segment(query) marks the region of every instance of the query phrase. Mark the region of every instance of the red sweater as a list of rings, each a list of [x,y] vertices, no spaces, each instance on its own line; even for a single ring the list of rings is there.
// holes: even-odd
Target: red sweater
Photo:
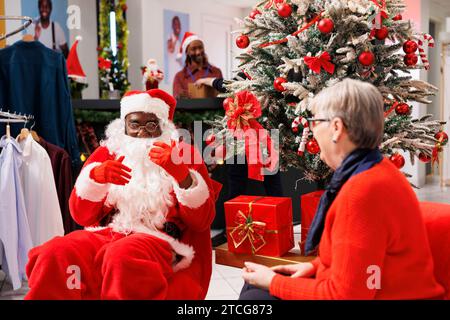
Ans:
[[[444,289],[436,282],[433,272],[433,263],[426,232],[417,198],[406,178],[386,159],[372,168],[351,178],[342,188],[328,212],[319,249],[319,256],[313,263],[316,268],[315,278],[292,278],[276,274],[271,283],[270,294],[283,299],[416,299],[439,298],[444,294]],[[378,273],[380,281],[379,286],[375,280]]]

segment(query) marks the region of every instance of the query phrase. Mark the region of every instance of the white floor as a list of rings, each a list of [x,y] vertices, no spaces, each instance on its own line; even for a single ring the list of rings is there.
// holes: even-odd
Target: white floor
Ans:
[[[218,265],[214,263],[212,276],[209,290],[207,296],[207,300],[236,300],[244,283],[241,277],[241,269]],[[415,190],[420,201],[437,202],[450,204],[450,188],[448,187],[441,188],[437,183],[437,181],[430,181],[430,184],[419,190]],[[19,300],[23,298],[28,289],[26,283],[23,289],[16,292],[11,291],[11,288],[9,284],[4,282],[4,273],[0,270],[0,289],[3,283],[4,283],[3,288],[0,293],[0,300]],[[299,226],[294,228],[294,232],[296,240],[295,243],[297,243],[300,236]],[[219,231],[215,229],[212,233],[213,237]]]

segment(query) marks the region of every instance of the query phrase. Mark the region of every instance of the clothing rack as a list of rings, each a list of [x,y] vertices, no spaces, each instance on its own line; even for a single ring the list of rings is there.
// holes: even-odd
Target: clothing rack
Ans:
[[[25,21],[21,26],[9,33],[5,34],[0,34],[0,41],[1,41],[18,33],[26,29],[32,24],[33,20],[32,18],[25,16],[0,16],[0,20],[16,20],[21,21],[25,20]]]
[[[7,124],[6,129],[6,135],[9,139],[11,137],[10,124],[11,123],[23,123],[27,124],[30,121],[34,120],[34,116],[30,115],[21,114],[21,113],[17,114],[16,112],[12,113],[10,111],[6,112],[1,109],[0,110],[0,123],[5,123]]]

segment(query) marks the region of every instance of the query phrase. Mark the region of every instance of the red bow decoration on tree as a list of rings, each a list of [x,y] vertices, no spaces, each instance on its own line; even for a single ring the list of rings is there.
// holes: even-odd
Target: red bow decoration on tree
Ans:
[[[314,57],[306,56],[304,59],[306,65],[314,72],[318,74],[320,74],[322,68],[327,72],[330,74],[333,74],[335,70],[335,66],[331,61],[331,57],[329,53],[325,51],[319,56]]]
[[[380,29],[383,24],[384,20],[389,18],[389,16],[387,12],[386,1],[387,0],[381,0],[381,3],[378,2],[378,0],[371,0],[379,9],[379,11],[372,22],[373,26],[369,37],[372,38],[374,37],[377,29]]]
[[[264,9],[269,9],[281,3],[283,3],[286,1],[284,0],[268,0],[264,7]]]
[[[278,153],[274,150],[272,140],[265,130],[257,120],[262,114],[261,105],[255,95],[247,91],[243,91],[236,94],[234,100],[225,106],[226,116],[228,117],[227,126],[229,130],[233,131],[234,136],[239,139],[245,138],[245,149],[248,167],[248,178],[264,182],[264,177],[261,172],[264,165],[260,144],[262,143],[267,146],[270,161],[267,166],[270,171],[274,169],[278,161]]]
[[[106,59],[102,58],[104,57],[99,57],[98,59],[98,63],[99,69],[105,70],[110,69],[111,69],[112,63],[110,60]]]

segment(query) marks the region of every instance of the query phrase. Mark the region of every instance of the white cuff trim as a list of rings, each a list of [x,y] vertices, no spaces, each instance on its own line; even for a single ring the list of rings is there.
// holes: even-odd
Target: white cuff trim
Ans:
[[[90,164],[83,168],[76,182],[75,187],[76,192],[77,196],[84,200],[87,200],[93,202],[101,202],[106,196],[108,192],[109,188],[109,184],[100,184],[94,181],[90,178],[90,174],[92,170],[102,164],[101,163],[95,162]]]
[[[205,181],[199,172],[190,169],[189,171],[193,180],[192,186],[188,189],[182,189],[175,181],[174,186],[174,191],[177,198],[180,204],[189,208],[194,209],[198,208],[203,205],[210,196],[209,189]]]

